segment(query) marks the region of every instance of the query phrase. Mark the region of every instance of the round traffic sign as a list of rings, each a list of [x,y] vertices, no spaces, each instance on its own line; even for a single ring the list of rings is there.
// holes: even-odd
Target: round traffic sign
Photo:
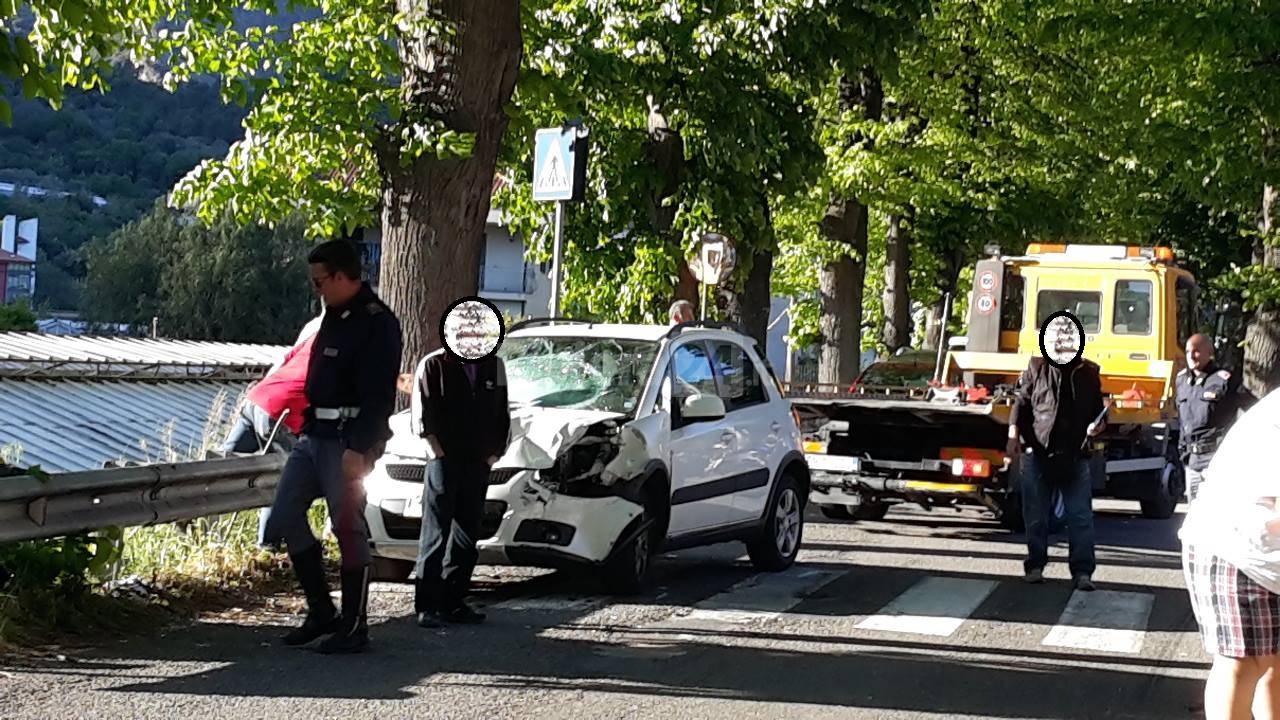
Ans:
[[[981,294],[977,299],[976,303],[979,313],[985,315],[990,314],[995,309],[995,300],[990,294]]]

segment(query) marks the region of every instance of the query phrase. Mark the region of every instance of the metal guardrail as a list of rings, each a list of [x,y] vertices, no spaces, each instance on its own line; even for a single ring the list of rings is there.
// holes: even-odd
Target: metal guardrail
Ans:
[[[111,526],[134,526],[173,522],[270,505],[287,456],[281,452],[262,455],[171,464],[159,464],[69,473],[39,477],[27,475],[0,477],[0,542],[56,537]]]

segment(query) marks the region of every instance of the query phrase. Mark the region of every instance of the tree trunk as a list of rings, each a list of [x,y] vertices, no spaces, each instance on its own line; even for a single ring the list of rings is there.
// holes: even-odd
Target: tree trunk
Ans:
[[[845,385],[853,381],[860,369],[862,312],[866,267],[868,208],[856,200],[836,198],[830,204],[821,225],[823,235],[827,240],[847,246],[846,254],[836,261],[825,265],[819,273],[821,342],[818,369],[818,382]]]
[[[862,309],[864,292],[869,211],[857,198],[832,196],[820,225],[823,236],[828,240],[846,247],[845,256],[824,266],[819,273],[820,304],[820,333],[819,382],[845,384],[852,382],[860,370]],[[838,90],[841,113],[846,114],[859,111],[864,120],[878,121],[883,117],[884,97],[880,79],[873,69],[865,68],[856,82],[846,76],[840,77]],[[857,137],[854,142],[863,141],[868,149],[872,149],[873,139]]]
[[[884,314],[885,318],[881,338],[890,353],[910,345],[910,301],[908,272],[910,260],[909,246],[910,236],[902,215],[893,213],[888,219],[888,230],[886,239],[885,286],[883,294]]]
[[[757,236],[739,244],[739,262],[745,269],[734,273],[735,281],[729,288],[722,288],[717,292],[718,302],[722,304],[726,318],[741,325],[748,335],[756,341],[758,350],[763,357],[767,352],[767,332],[772,299],[771,290],[771,275],[777,240],[772,223],[772,216],[767,197],[762,193],[760,200],[763,206],[764,225]],[[743,253],[750,253],[746,258]]]
[[[657,184],[649,194],[649,209],[650,221],[656,233],[670,237],[676,269],[675,287],[673,295],[667,302],[682,298],[699,307],[699,283],[690,270],[680,238],[671,232],[678,207],[673,203],[664,206],[664,201],[678,193],[685,171],[684,142],[679,132],[671,128],[661,101],[650,95],[645,98],[648,108],[646,158],[656,172]],[[663,307],[662,322],[666,322],[666,307]]]
[[[956,248],[949,254],[945,256],[945,275],[941,278],[939,289],[942,295],[930,309],[926,321],[926,329],[924,343],[924,348],[930,350],[937,350],[940,341],[942,328],[951,318],[943,318],[947,293],[951,293],[953,307],[956,302],[955,289],[958,283],[959,271],[964,259],[960,248]]]
[[[520,2],[509,0],[447,0],[428,4],[429,10],[458,28],[456,38],[400,37],[404,72],[405,122],[437,117],[457,131],[476,133],[473,153],[465,159],[416,158],[406,168],[400,165],[400,148],[393,130],[378,151],[382,183],[382,254],[380,293],[400,319],[404,337],[402,368],[410,372],[420,358],[442,344],[438,336],[443,313],[456,298],[476,294],[497,154],[509,120],[504,109],[513,92],[521,55]],[[415,0],[396,0],[398,12],[419,12],[424,4]]]
[[[1259,397],[1280,386],[1280,309],[1266,305],[1256,310],[1246,332],[1244,358],[1244,381],[1249,390]],[[1260,265],[1274,272],[1280,272],[1280,247],[1273,246],[1275,228],[1274,221],[1279,197],[1276,186],[1265,184],[1263,190],[1259,226],[1261,237],[1255,243],[1253,260],[1255,265]]]

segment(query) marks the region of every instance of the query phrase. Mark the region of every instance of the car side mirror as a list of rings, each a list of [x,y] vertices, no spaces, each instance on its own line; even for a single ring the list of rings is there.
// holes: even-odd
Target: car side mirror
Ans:
[[[726,413],[725,405],[717,395],[709,394],[697,394],[685,398],[681,405],[681,415],[683,419],[701,421],[722,419]]]

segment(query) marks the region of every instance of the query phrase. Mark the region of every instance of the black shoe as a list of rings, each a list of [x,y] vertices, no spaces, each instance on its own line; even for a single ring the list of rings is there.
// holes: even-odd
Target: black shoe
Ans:
[[[369,643],[367,624],[367,600],[369,576],[369,566],[357,570],[343,570],[342,575],[342,621],[339,629],[319,645],[319,652],[327,654],[361,652]]]
[[[440,613],[435,611],[418,612],[416,621],[418,626],[425,629],[435,629],[443,627],[446,622]]]
[[[330,597],[328,586],[324,575],[323,560],[319,543],[306,550],[290,556],[292,565],[307,600],[308,612],[303,624],[291,631],[282,638],[282,642],[288,646],[305,645],[324,635],[330,634],[339,630],[339,617]]]
[[[333,634],[341,628],[342,618],[335,612],[326,617],[309,612],[301,626],[291,631],[282,638],[283,645],[295,647],[305,645],[323,636]]]
[[[483,622],[486,618],[486,614],[475,611],[464,603],[456,606],[443,614],[443,619],[447,622],[453,624],[478,624]]]

